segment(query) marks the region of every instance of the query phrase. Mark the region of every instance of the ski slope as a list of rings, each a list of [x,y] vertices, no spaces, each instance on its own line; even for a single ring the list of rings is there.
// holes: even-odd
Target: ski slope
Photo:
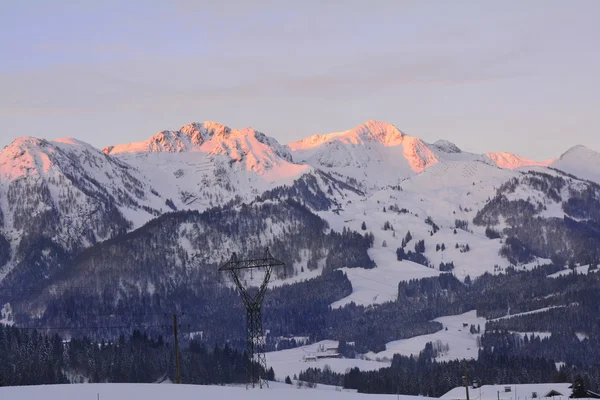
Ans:
[[[378,395],[360,394],[346,391],[336,390],[330,387],[319,385],[314,389],[299,388],[295,386],[272,382],[269,388],[248,390],[244,387],[185,385],[159,384],[85,384],[9,387],[0,387],[0,398],[4,400],[130,400],[158,400],[171,399],[186,400],[209,399],[232,400],[242,399],[251,400],[279,400],[283,398],[290,400],[373,400],[399,399],[406,400],[426,400],[427,398],[414,396]]]

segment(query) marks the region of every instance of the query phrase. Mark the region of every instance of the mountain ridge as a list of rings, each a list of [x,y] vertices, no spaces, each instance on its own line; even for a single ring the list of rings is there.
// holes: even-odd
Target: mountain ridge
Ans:
[[[453,225],[455,219],[470,221],[474,215],[464,209],[480,209],[504,182],[530,170],[554,174],[546,165],[507,153],[476,154],[463,151],[452,142],[441,140],[431,144],[406,134],[392,124],[370,120],[350,130],[314,136],[286,145],[252,128],[232,129],[222,124],[209,121],[188,124],[175,131],[162,131],[145,141],[108,147],[102,151],[76,138],[63,138],[52,141],[30,137],[18,138],[0,152],[0,259],[5,265],[0,267],[0,279],[6,277],[16,265],[37,263],[47,276],[57,261],[46,254],[76,253],[98,242],[137,228],[170,210],[204,210],[228,204],[250,204],[266,193],[275,202],[291,198],[325,217],[338,232],[350,226],[357,231],[361,226],[350,222],[355,216],[346,212],[352,203],[389,193],[390,198],[404,198],[405,204],[426,193],[432,196],[413,206],[415,214],[429,215],[428,207],[437,207],[443,199],[444,207],[454,213],[435,217],[446,226]],[[589,174],[582,177],[591,180],[598,154],[582,146],[575,146],[549,166],[579,176],[578,167]],[[408,191],[402,195],[394,194],[390,189]],[[559,209],[551,215],[565,215]]]

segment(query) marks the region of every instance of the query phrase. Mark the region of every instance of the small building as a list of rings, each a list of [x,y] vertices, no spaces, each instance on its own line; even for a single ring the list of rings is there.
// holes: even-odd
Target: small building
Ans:
[[[329,353],[325,354],[319,354],[316,356],[318,360],[319,359],[327,359],[336,358],[340,358],[340,354],[338,353]]]
[[[590,390],[586,390],[587,396],[588,398],[599,399],[600,399],[600,394],[592,391]]]
[[[478,400],[522,400],[526,398],[539,400],[548,399],[560,400],[559,398],[565,399],[569,397],[571,393],[570,384],[566,383],[512,384],[482,385],[479,380],[476,389],[473,380],[469,386],[470,398]],[[445,400],[466,400],[465,386],[458,386],[439,398]],[[592,397],[590,392],[587,397]]]
[[[563,394],[553,389],[547,393],[546,393],[544,397],[549,398],[557,396],[564,396]],[[537,397],[537,393],[534,392],[536,395]]]

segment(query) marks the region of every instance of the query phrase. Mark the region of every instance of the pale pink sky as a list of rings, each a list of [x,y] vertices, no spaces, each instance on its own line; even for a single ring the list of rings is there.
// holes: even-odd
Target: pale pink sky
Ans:
[[[317,133],[346,130],[368,119],[386,120],[411,135],[430,141],[446,138],[468,151],[508,151],[539,160],[558,156],[572,145],[581,144],[600,151],[600,55],[598,50],[600,2],[593,0],[556,1],[552,0],[507,1],[306,1],[302,2],[240,1],[211,2],[195,1],[106,1],[98,2],[29,0],[0,2],[0,147],[23,135],[49,138],[73,136],[99,147],[145,139],[163,129],[174,129],[193,121],[215,120],[235,128],[253,127],[285,143]]]

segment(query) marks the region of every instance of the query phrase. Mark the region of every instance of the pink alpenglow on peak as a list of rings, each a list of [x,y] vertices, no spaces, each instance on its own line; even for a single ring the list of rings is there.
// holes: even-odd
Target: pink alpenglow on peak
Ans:
[[[346,143],[353,144],[363,144],[366,142],[377,142],[389,146],[395,146],[402,143],[405,136],[399,129],[392,125],[384,122],[370,120],[352,129],[345,131],[326,134],[320,134],[314,135],[296,142],[291,143],[287,146],[293,151],[310,149],[324,144],[336,140]]]
[[[200,151],[200,147],[208,140],[215,138],[221,139],[225,138],[232,132],[230,128],[221,124],[209,121],[201,123],[192,123],[184,126],[177,131],[170,131],[166,130],[162,131],[143,142],[137,142],[126,144],[120,144],[108,147],[103,150],[106,154],[137,153],[172,152]]]
[[[287,163],[293,163],[291,154],[288,149],[280,144],[274,139],[249,127],[242,129],[233,129],[215,122],[207,121],[200,123],[192,123],[184,126],[176,131],[162,131],[145,141],[141,142],[111,146],[104,149],[104,153],[111,155],[125,155],[131,153],[171,153],[198,152],[213,156],[224,155],[236,162],[243,162],[248,170],[252,170],[258,173],[263,173],[269,170],[274,166],[282,166],[289,167]]]
[[[297,162],[306,162],[312,166],[330,171],[340,175],[359,180],[363,180],[365,176],[370,176],[370,184],[373,188],[396,184],[400,180],[421,172],[426,168],[437,163],[438,159],[435,153],[420,139],[406,135],[396,127],[384,122],[370,120],[350,130],[328,134],[319,134],[287,145]]]
[[[549,166],[554,160],[549,160],[540,162],[527,159],[522,157],[515,154],[508,153],[504,152],[495,152],[491,153],[486,153],[486,156],[492,160],[498,167],[506,169],[516,169],[521,167],[542,166]]]

